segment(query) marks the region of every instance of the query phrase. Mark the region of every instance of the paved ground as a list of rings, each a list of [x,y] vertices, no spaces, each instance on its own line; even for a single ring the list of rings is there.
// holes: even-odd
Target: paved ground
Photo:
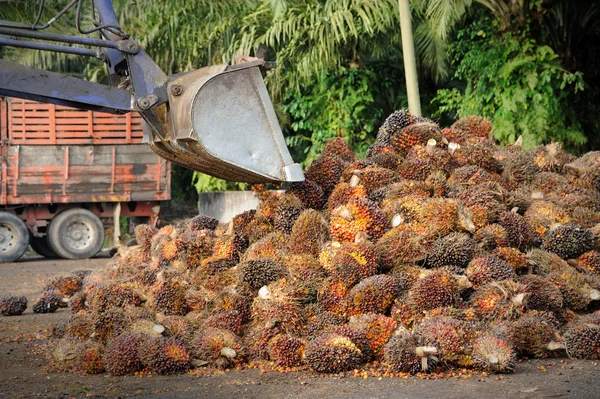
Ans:
[[[244,398],[363,398],[367,399],[384,398],[458,398],[496,399],[503,398],[600,398],[600,368],[597,362],[558,359],[527,361],[520,363],[515,374],[503,376],[474,376],[468,379],[456,378],[424,380],[417,377],[399,378],[368,378],[320,376],[307,371],[282,374],[273,372],[262,374],[257,370],[223,372],[213,376],[200,376],[190,373],[173,377],[151,376],[112,377],[107,375],[87,377],[73,374],[43,372],[44,357],[36,353],[43,343],[43,339],[50,326],[69,315],[69,309],[63,309],[54,314],[36,316],[29,307],[21,317],[0,317],[0,398],[68,398],[72,397],[111,398],[136,397],[145,398],[212,398],[221,399]],[[39,258],[29,258],[16,263],[0,265],[0,294],[9,293],[26,295],[31,302],[36,298],[44,282],[53,275],[79,268],[102,268],[109,259],[97,259],[81,261],[46,260]]]

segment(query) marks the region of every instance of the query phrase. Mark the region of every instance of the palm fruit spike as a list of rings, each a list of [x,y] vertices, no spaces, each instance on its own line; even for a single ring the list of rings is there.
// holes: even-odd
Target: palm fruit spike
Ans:
[[[398,283],[395,278],[385,275],[376,275],[364,279],[357,285],[350,290],[348,297],[348,315],[359,315],[365,313],[379,313],[384,314],[388,311],[399,292]]]
[[[579,359],[600,359],[600,326],[597,319],[597,315],[587,315],[574,320],[565,327],[563,335],[563,339],[567,354],[570,358]]]
[[[515,352],[508,342],[502,339],[489,335],[475,339],[473,345],[472,354],[474,362],[478,369],[488,372],[497,373],[510,373],[514,372],[515,362]]]
[[[153,304],[157,311],[165,314],[166,315],[186,315],[190,310],[187,304],[185,292],[185,288],[177,281],[166,281],[159,284],[154,292],[154,297]]]
[[[284,195],[281,198],[274,211],[273,216],[273,226],[278,230],[284,233],[291,234],[294,223],[304,209],[303,204],[295,195]]]
[[[41,295],[33,305],[33,313],[54,313],[57,309],[61,307],[61,303],[65,302],[68,303],[68,299],[61,298],[52,291],[46,291]]]
[[[101,374],[105,372],[102,359],[104,349],[102,345],[91,341],[86,341],[78,355],[77,370],[84,375],[92,375]]]
[[[525,307],[530,310],[538,310],[542,311],[546,310],[550,311],[560,309],[563,305],[563,298],[561,292],[552,281],[541,276],[533,275],[525,275],[520,278],[519,281],[524,287],[525,292],[527,292],[524,302]]]
[[[505,229],[501,225],[497,224],[491,224],[483,227],[476,231],[473,238],[477,243],[479,249],[486,251],[491,251],[498,247],[503,247],[507,245],[507,233]]]
[[[58,276],[53,278],[48,282],[47,281],[45,288],[41,291],[53,291],[62,298],[69,298],[77,292],[81,290],[82,286],[82,279],[76,276]]]
[[[340,137],[329,139],[326,143],[321,155],[324,157],[335,157],[340,159],[346,162],[355,162],[358,158],[354,152],[350,147],[347,142],[347,141]]]
[[[431,138],[441,145],[445,139],[443,137],[440,129],[438,125],[432,122],[421,122],[419,123],[415,123],[404,128],[400,131],[392,135],[390,139],[390,144],[395,151],[401,154],[405,154],[414,146],[418,144],[425,145]]]
[[[433,244],[431,251],[427,257],[427,265],[434,268],[450,265],[461,267],[466,267],[472,258],[476,243],[469,235],[462,233],[451,233],[446,236],[438,239]]]
[[[280,260],[285,256],[288,249],[289,237],[281,232],[277,231],[270,233],[250,246],[243,255],[242,261],[270,258],[276,260]]]
[[[306,331],[306,335],[310,340],[320,333],[332,327],[342,325],[344,321],[343,317],[333,312],[329,311],[322,312],[307,318]]]
[[[549,232],[544,238],[542,248],[555,253],[564,259],[575,258],[588,251],[594,249],[594,240],[593,233],[588,229],[574,223],[568,223],[557,227]]]
[[[385,345],[392,335],[397,327],[397,321],[381,314],[368,313],[351,317],[347,327],[356,330],[364,335],[374,356],[378,358],[382,357]]]
[[[375,240],[380,238],[387,229],[387,222],[383,214],[377,205],[368,199],[352,198],[348,203],[337,208],[331,213],[330,230],[332,239],[342,242],[347,241],[353,242],[358,232],[365,232],[370,239]]]
[[[492,282],[481,287],[474,292],[470,299],[470,305],[476,316],[480,319],[485,321],[502,320],[513,320],[519,317],[523,311],[523,304],[526,293],[524,288],[521,284],[511,280],[507,280],[499,282]]]
[[[408,331],[404,330],[398,332],[389,340],[384,349],[384,360],[394,371],[401,372],[407,372],[414,374],[420,371],[428,371],[437,361],[437,349],[434,347],[419,347],[414,338]]]
[[[192,357],[202,361],[209,362],[222,368],[229,368],[244,361],[247,355],[247,351],[240,338],[231,332],[226,330],[211,328],[204,330],[198,331],[193,339],[192,352]]]
[[[318,372],[329,373],[338,373],[359,367],[363,359],[363,355],[359,348],[348,338],[341,335],[329,333],[325,333],[310,341],[306,346],[304,353],[304,362],[313,369]]]
[[[509,329],[509,338],[515,349],[519,353],[523,355],[532,356],[540,358],[549,356],[551,352],[562,348],[561,340],[557,328],[559,324],[555,317],[551,313],[533,311],[527,313],[517,320],[511,323]]]
[[[303,361],[305,342],[299,338],[283,334],[279,334],[270,340],[268,347],[270,359],[275,362],[278,366],[285,367],[291,367],[300,366]]]
[[[493,281],[501,281],[517,277],[515,273],[508,263],[501,259],[493,256],[481,256],[473,259],[469,264],[466,270],[466,274],[469,280],[476,286],[481,286]]]
[[[242,281],[248,284],[252,289],[257,290],[264,286],[280,279],[286,276],[286,272],[281,264],[271,259],[266,258],[260,259],[251,260],[238,264],[237,269],[241,282]]]
[[[462,145],[453,154],[455,160],[459,166],[476,165],[490,172],[499,173],[503,171],[503,164],[496,159],[491,149],[486,145],[480,142],[476,142]]]
[[[158,231],[155,227],[147,224],[140,224],[135,227],[135,237],[138,244],[149,254],[150,248],[151,250],[152,240],[154,236]]]
[[[328,197],[331,193],[339,181],[345,166],[341,160],[337,158],[322,155],[314,160],[309,168],[306,169],[305,174],[306,178],[307,178],[320,186],[325,196]]]
[[[117,337],[109,343],[103,356],[103,364],[105,369],[112,375],[117,376],[131,374],[142,369],[142,365],[138,353],[139,348],[144,345],[148,338],[139,332],[125,332]]]
[[[318,210],[323,209],[327,200],[323,191],[319,185],[311,180],[306,179],[301,183],[296,182],[290,183],[287,193],[292,194],[298,197],[306,208],[310,208]]]
[[[295,297],[295,292],[289,289],[289,282],[284,279],[261,288],[252,305],[253,322],[265,325],[275,319],[278,323],[279,327],[285,332],[290,334],[299,335],[302,331],[304,327],[304,318],[300,301],[300,298]]]
[[[426,275],[417,280],[408,293],[408,299],[410,307],[417,313],[419,313],[439,307],[450,306],[454,306],[458,304],[461,289],[455,277],[447,272],[439,270]]]
[[[242,332],[244,321],[241,312],[232,308],[231,310],[227,310],[219,311],[213,314],[204,320],[201,327],[204,329],[211,328],[215,328],[222,329],[230,331],[239,336]]]
[[[343,172],[342,179],[347,182],[352,187],[359,185],[363,186],[368,194],[382,187],[395,182],[398,180],[397,173],[394,171],[381,167],[369,165],[361,169],[357,169],[349,168]]]
[[[526,271],[530,266],[529,257],[528,259],[527,255],[521,252],[517,248],[507,247],[497,247],[492,253],[491,255],[503,260],[510,265],[515,272],[520,273]]]
[[[138,348],[138,356],[143,366],[147,368],[152,372],[160,374],[175,374],[185,372],[190,366],[190,354],[183,344],[174,339],[161,337],[155,337],[150,339]]]
[[[0,314],[4,316],[11,316],[20,315],[24,312],[27,307],[27,298],[24,296],[17,296],[12,295],[8,296],[0,297]]]
[[[585,253],[580,256],[577,263],[580,268],[594,274],[600,274],[600,253],[594,250]]]
[[[297,254],[309,254],[317,256],[323,244],[329,240],[329,229],[326,221],[320,213],[314,210],[310,209],[302,212],[294,224],[290,238],[290,252]]]
[[[503,212],[499,218],[499,224],[507,230],[507,246],[514,247],[522,250],[526,250],[532,247],[540,246],[541,240],[539,234],[527,222],[522,216],[512,212]]]
[[[412,332],[420,346],[431,347],[436,348],[439,359],[443,362],[457,365],[461,367],[468,367],[472,366],[473,362],[471,355],[471,342],[475,335],[475,330],[465,322],[449,317],[431,317],[425,319],[418,325],[414,328]]]
[[[469,116],[469,117],[461,119],[455,122],[451,127],[451,129],[455,129],[459,131],[463,131],[477,137],[482,138],[488,138],[492,128],[492,125],[490,121],[482,117],[478,116]]]
[[[217,227],[220,222],[216,219],[206,215],[199,215],[189,220],[189,229],[193,231],[210,230],[214,231]]]
[[[376,250],[381,254],[382,266],[385,270],[389,270],[396,266],[424,261],[435,238],[427,226],[412,224],[402,224],[387,232],[376,244]]]
[[[403,129],[413,123],[413,118],[409,111],[405,109],[401,109],[394,112],[388,116],[383,124],[380,129],[377,136],[377,142],[379,142],[386,145],[390,143],[390,137],[393,135],[399,133]]]

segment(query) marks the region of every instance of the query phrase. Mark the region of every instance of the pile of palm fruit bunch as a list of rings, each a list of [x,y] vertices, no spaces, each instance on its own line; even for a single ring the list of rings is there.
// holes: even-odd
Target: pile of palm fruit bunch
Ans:
[[[256,210],[244,212],[225,225],[205,215],[158,229],[143,224],[136,229],[136,246],[121,248],[106,268],[84,277],[79,291],[69,293],[72,317],[55,327],[48,356],[58,369],[122,375],[144,371],[163,374],[183,372],[191,368],[226,369],[264,363],[282,371],[301,367],[323,373],[339,373],[377,366],[394,373],[431,373],[458,368],[491,373],[512,372],[519,358],[570,357],[580,359],[600,359],[600,229],[600,151],[574,158],[554,143],[526,151],[519,142],[502,148],[493,142],[490,122],[480,117],[468,117],[443,130],[435,123],[400,109],[388,117],[363,160],[340,137],[327,142],[321,155],[305,170],[306,180],[276,192],[254,187],[260,203]],[[51,289],[40,298],[46,304],[53,294]]]

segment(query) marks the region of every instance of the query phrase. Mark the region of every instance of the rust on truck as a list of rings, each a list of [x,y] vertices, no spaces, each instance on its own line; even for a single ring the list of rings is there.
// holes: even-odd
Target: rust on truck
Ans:
[[[3,97],[0,101],[0,143],[2,159],[0,205],[8,206],[42,204],[141,202],[168,200],[170,196],[170,163],[155,154],[146,144],[142,144],[142,118],[136,113],[116,115],[93,111],[80,110],[63,106]]]

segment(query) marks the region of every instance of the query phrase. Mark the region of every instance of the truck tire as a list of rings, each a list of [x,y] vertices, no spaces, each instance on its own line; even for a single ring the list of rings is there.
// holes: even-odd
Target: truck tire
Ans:
[[[104,241],[104,228],[102,222],[95,214],[87,210],[79,208],[74,208],[63,211],[53,218],[47,230],[47,241],[51,249],[59,256],[66,259],[82,259],[91,257],[97,254],[102,248]]]
[[[29,241],[29,231],[23,221],[13,214],[5,212],[0,212],[0,263],[8,262],[12,262],[20,258],[26,251]]]
[[[30,239],[29,244],[34,251],[38,254],[44,257],[49,258],[57,258],[58,256],[50,247],[47,241],[46,236],[40,237],[36,237],[31,235]]]

